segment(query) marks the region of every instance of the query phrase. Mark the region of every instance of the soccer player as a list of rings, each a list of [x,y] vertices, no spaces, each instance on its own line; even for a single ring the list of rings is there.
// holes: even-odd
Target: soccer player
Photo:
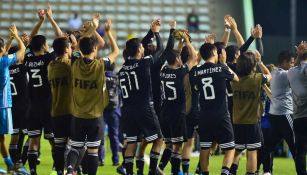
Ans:
[[[179,52],[175,50],[170,50],[164,55],[167,59],[168,65],[164,66],[161,71],[160,75],[161,79],[162,95],[163,102],[162,103],[162,108],[160,120],[163,133],[165,139],[171,143],[172,147],[171,163],[172,167],[171,174],[178,174],[180,170],[182,148],[182,144],[186,139],[186,104],[184,84],[184,79],[194,65],[196,61],[196,55],[194,49],[189,40],[187,34],[184,34],[183,38],[189,51],[189,57],[188,61],[184,65],[181,60]]]
[[[238,81],[238,77],[226,66],[226,55],[222,54],[219,65],[218,62],[217,48],[213,44],[205,43],[200,48],[199,54],[206,62],[202,65],[192,70],[193,77],[191,81],[192,86],[200,93],[200,98],[199,100],[201,109],[199,123],[199,134],[201,150],[200,159],[201,170],[203,175],[209,175],[209,164],[210,148],[213,142],[217,142],[225,153],[221,174],[225,175],[229,174],[229,169],[233,160],[234,150],[234,137],[226,100],[226,79]]]
[[[297,48],[298,60],[297,59],[298,65],[288,71],[288,79],[290,83],[290,86],[292,90],[294,114],[293,112],[294,122],[295,143],[297,151],[296,158],[296,169],[298,175],[307,175],[306,168],[306,163],[307,141],[306,123],[307,119],[307,46],[306,42],[302,42]]]
[[[73,85],[72,94],[72,113],[73,115],[71,123],[71,148],[67,157],[67,174],[70,175],[72,174],[80,157],[79,155],[86,143],[87,149],[87,173],[90,175],[95,175],[98,167],[98,147],[100,144],[102,137],[103,112],[108,102],[108,95],[106,89],[105,70],[110,68],[111,64],[113,64],[118,54],[117,46],[114,40],[111,39],[112,51],[107,58],[101,59],[97,59],[97,40],[90,36],[94,33],[98,26],[99,21],[99,17],[95,16],[92,22],[89,22],[89,28],[79,42],[79,46],[83,56],[80,59],[76,59],[72,66],[72,81]],[[110,33],[111,26],[111,22],[109,19],[106,23],[106,31]],[[85,34],[89,32],[89,35]]]
[[[48,79],[50,84],[52,96],[51,114],[52,118],[52,122],[54,137],[54,162],[56,171],[58,175],[63,175],[64,169],[64,154],[68,137],[69,137],[69,131],[71,116],[71,88],[72,84],[71,81],[71,45],[67,37],[62,37],[54,40],[53,45],[54,52],[56,55],[56,59],[50,62],[48,66]]]
[[[4,159],[4,161],[7,167],[8,171],[14,170],[14,164],[9,154],[5,141],[5,134],[13,134],[12,118],[12,114],[11,110],[12,106],[12,99],[10,81],[9,67],[13,64],[17,63],[21,64],[23,62],[24,58],[25,51],[25,47],[22,41],[18,35],[17,27],[13,25],[9,28],[10,32],[10,35],[17,41],[19,50],[16,53],[7,55],[6,54],[9,48],[5,46],[4,41],[1,37],[0,40],[0,53],[1,69],[0,67],[1,75],[1,80],[0,78],[1,86],[1,101],[0,106],[1,110],[0,125],[0,145],[1,153]],[[25,104],[20,104],[23,105]]]
[[[49,140],[52,147],[53,143],[53,135],[51,127],[51,118],[50,114],[51,100],[51,96],[50,87],[47,76],[47,67],[50,61],[56,58],[54,54],[48,52],[49,48],[45,36],[41,35],[36,35],[31,38],[29,48],[25,56],[25,66],[29,75],[29,95],[31,103],[30,105],[29,118],[30,122],[28,124],[29,148],[28,155],[29,167],[32,175],[36,175],[36,170],[39,146],[42,130],[44,130],[45,135],[45,139]],[[40,26],[44,20],[44,12],[38,24],[38,31]]]
[[[293,104],[291,90],[288,79],[287,75],[290,68],[294,66],[294,58],[289,51],[284,51],[279,54],[278,59],[278,68],[272,71],[272,78],[270,82],[270,85],[272,93],[270,109],[269,111],[270,117],[269,117],[271,125],[271,136],[268,142],[266,142],[266,153],[263,155],[268,156],[264,160],[270,161],[263,164],[265,165],[269,165],[264,167],[264,173],[273,173],[270,170],[272,166],[270,166],[271,162],[270,153],[274,151],[274,149],[279,142],[283,139],[287,142],[293,158],[295,161],[296,157],[296,151],[294,138],[293,123],[292,114],[293,116]]]
[[[162,135],[158,119],[153,107],[152,95],[151,78],[150,67],[157,62],[160,61],[159,57],[163,50],[163,48],[159,33],[160,29],[160,21],[156,20],[152,24],[151,29],[156,37],[157,45],[155,52],[151,55],[144,57],[144,48],[140,40],[136,38],[131,39],[126,42],[126,49],[128,56],[124,64],[119,73],[119,79],[123,97],[122,117],[125,122],[123,128],[128,143],[125,155],[125,166],[128,175],[133,175],[133,163],[136,147],[137,138],[140,134],[144,134],[145,140],[148,142],[153,142],[153,144],[150,155],[150,160],[149,175],[155,175],[159,156],[162,142]]]
[[[262,113],[261,109],[263,108],[262,103],[260,98],[261,90],[261,86],[271,79],[271,75],[269,71],[262,62],[260,53],[257,50],[255,54],[251,52],[246,52],[240,55],[237,62],[237,73],[240,78],[240,82],[233,82],[232,87],[234,95],[233,98],[233,120],[236,146],[236,151],[234,159],[235,160],[231,168],[231,173],[236,174],[237,165],[241,152],[245,149],[247,149],[247,162],[246,169],[248,175],[254,175],[257,169],[257,151],[261,146],[261,133],[259,125],[259,119]],[[259,67],[263,73],[255,73],[256,63]]]

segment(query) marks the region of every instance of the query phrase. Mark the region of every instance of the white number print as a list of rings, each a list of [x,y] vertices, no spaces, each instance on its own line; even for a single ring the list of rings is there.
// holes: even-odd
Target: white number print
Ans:
[[[13,81],[13,77],[10,77],[11,93],[11,95],[15,96],[16,94],[17,96],[17,90],[15,85]]]
[[[39,75],[37,74],[41,71],[38,69],[31,69],[30,71],[33,73],[31,77],[31,78],[36,79],[38,79],[38,83],[37,84],[33,84],[33,87],[39,87],[43,85],[42,83],[42,79],[41,75]]]
[[[204,96],[206,100],[210,100],[215,99],[215,93],[214,88],[212,84],[213,80],[212,81],[212,77],[206,77],[208,78],[203,78],[202,80],[203,86]],[[212,95],[209,95],[210,94]]]
[[[133,79],[135,87],[136,90],[140,90],[139,89],[138,79],[135,71],[133,71],[129,73],[127,72],[124,73],[127,75],[128,79],[128,85],[130,92],[133,88],[132,85],[131,77],[133,77],[132,79]],[[127,87],[124,83],[125,81],[125,79],[120,79],[120,86],[123,94],[123,98],[129,98],[129,95]]]
[[[176,88],[173,86],[171,86],[175,84],[175,82],[166,81],[164,84],[164,81],[161,81],[162,89],[163,92],[161,93],[163,93],[162,98],[164,99],[166,98],[165,94],[165,90],[164,85],[169,89],[172,90],[173,94],[173,95],[172,97],[168,97],[167,100],[171,100],[169,101],[175,100],[177,99],[177,95]]]

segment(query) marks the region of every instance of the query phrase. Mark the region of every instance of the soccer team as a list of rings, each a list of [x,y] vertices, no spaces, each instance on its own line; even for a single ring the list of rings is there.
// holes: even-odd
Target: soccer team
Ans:
[[[103,121],[104,109],[108,108],[115,93],[122,100],[120,128],[124,135],[123,162],[118,172],[122,174],[133,175],[134,157],[136,157],[137,175],[144,174],[144,155],[147,144],[152,143],[150,155],[149,175],[164,174],[163,169],[170,160],[171,166],[171,174],[176,175],[182,170],[185,175],[189,175],[189,165],[195,132],[199,134],[199,142],[201,149],[197,174],[209,175],[209,158],[218,147],[223,151],[224,157],[221,167],[220,175],[236,175],[242,151],[247,150],[246,175],[258,174],[260,165],[263,164],[263,172],[267,175],[273,173],[273,158],[272,153],[277,143],[283,138],[287,141],[294,160],[298,175],[306,175],[307,134],[305,129],[307,114],[307,42],[301,42],[296,48],[296,61],[290,52],[283,51],[278,57],[278,67],[270,70],[263,64],[262,27],[257,24],[251,31],[251,35],[245,43],[237,27],[236,21],[229,15],[224,16],[225,32],[220,42],[216,42],[214,34],[209,34],[197,52],[193,46],[187,30],[176,30],[176,21],[169,22],[170,33],[165,50],[160,35],[161,20],[157,19],[152,21],[148,33],[143,39],[133,38],[128,40],[123,51],[124,63],[118,73],[118,85],[119,93],[110,89],[108,72],[113,72],[115,62],[119,54],[119,49],[112,33],[112,20],[106,20],[104,29],[112,51],[105,57],[100,57],[99,52],[105,45],[105,41],[96,31],[99,25],[100,15],[96,13],[91,21],[87,21],[79,31],[64,33],[53,19],[50,3],[47,9],[38,11],[39,20],[29,36],[24,33],[20,38],[15,25],[11,26],[9,39],[6,43],[0,39],[1,102],[0,135],[1,153],[10,173],[28,174],[23,165],[28,161],[30,174],[37,175],[36,168],[40,161],[40,140],[43,130],[45,139],[49,140],[55,170],[58,175],[86,174],[96,175],[98,166],[98,151],[103,135]],[[50,53],[46,37],[37,33],[46,19],[50,22],[56,37],[52,45],[53,51]],[[227,46],[231,32],[237,40],[237,46]],[[12,134],[8,153],[4,134]],[[247,50],[254,39],[258,49],[254,52]],[[28,134],[28,141],[23,146],[24,134]],[[163,141],[166,145],[159,162]],[[270,129],[264,127],[263,121],[269,122]],[[11,46],[14,38],[17,42],[17,46]]]

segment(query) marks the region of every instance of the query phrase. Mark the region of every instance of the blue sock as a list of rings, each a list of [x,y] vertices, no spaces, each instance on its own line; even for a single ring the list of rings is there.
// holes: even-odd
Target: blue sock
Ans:
[[[5,158],[4,157],[4,161],[7,166],[7,167],[11,167],[15,165],[14,164],[10,156],[9,156]]]

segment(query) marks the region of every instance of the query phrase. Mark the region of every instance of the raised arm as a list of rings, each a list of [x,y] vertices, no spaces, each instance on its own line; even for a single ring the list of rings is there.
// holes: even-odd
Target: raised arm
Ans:
[[[112,50],[110,54],[108,55],[108,59],[109,58],[111,63],[114,63],[116,61],[117,57],[119,54],[119,49],[117,44],[112,34],[112,30],[111,29],[112,23],[111,19],[107,19],[106,23],[105,24],[105,31],[108,38],[111,46],[111,50]]]
[[[154,34],[152,30],[150,29],[146,35],[142,40],[141,42],[144,48],[145,47],[151,42],[151,40],[154,36]],[[154,22],[154,19],[151,24],[151,26]]]
[[[12,25],[9,30],[10,30],[11,34],[17,42],[18,46],[18,51],[16,53],[17,59],[19,64],[21,64],[23,62],[26,48],[24,44],[23,43],[23,42],[18,35],[18,33],[17,29],[15,25]]]
[[[105,46],[105,41],[97,31],[96,29],[94,32],[94,36],[97,40],[97,46],[100,50],[101,49]]]
[[[230,28],[232,31],[236,39],[238,47],[240,48],[244,43],[244,39],[243,38],[239,31],[238,32],[237,24],[234,18],[230,16],[227,16],[226,18],[226,22],[229,23]]]
[[[272,93],[270,88],[265,84],[263,85],[262,86],[262,87],[269,99],[271,100],[272,96]]]
[[[14,37],[11,35],[10,36],[6,43],[5,44],[4,48],[4,52],[6,55],[11,47]]]
[[[262,58],[264,54],[263,48],[262,37],[263,32],[262,34],[262,28],[258,23],[255,28],[252,30],[252,34],[253,36],[256,40],[256,45],[257,49],[259,52]]]
[[[270,81],[272,77],[270,71],[268,69],[263,63],[261,59],[261,53],[260,55],[259,51],[256,50],[255,54],[255,58],[257,62],[257,64],[259,67],[262,73],[267,77],[267,81]]]
[[[297,57],[295,63],[296,67],[298,65],[300,65],[301,59],[301,57],[307,49],[307,42],[305,41],[301,41],[301,43],[297,46],[295,46]]]
[[[165,49],[161,55],[160,58],[161,63],[164,63],[165,62],[167,58],[166,59],[165,55],[167,52],[168,51],[173,49],[174,47],[175,40],[173,34],[174,30],[175,32],[176,26],[176,21],[172,20],[172,22],[171,20],[169,24],[170,26],[170,31],[168,41]]]
[[[227,21],[227,17],[230,15],[226,15],[224,18],[224,22],[225,30],[224,34],[222,38],[222,41],[224,44],[226,48],[229,40],[229,39],[231,31],[229,22]]]
[[[48,3],[48,7],[49,8],[45,9],[45,11],[47,18],[51,24],[54,31],[56,37],[60,37],[64,36],[63,32],[62,31],[58,25],[57,24],[52,15],[53,14],[52,11],[51,5],[52,4]]]
[[[40,9],[37,13],[38,13],[39,20],[36,24],[32,30],[31,34],[30,35],[29,40],[31,41],[34,36],[37,35],[37,34],[39,31],[41,27],[41,26],[43,23],[45,19],[45,11]]]
[[[84,24],[84,26],[85,30],[83,32],[81,36],[81,38],[87,37],[91,37],[94,33],[98,27],[99,24],[100,14],[95,14],[92,19],[92,21],[89,21]]]
[[[156,39],[156,49],[153,54],[152,57],[153,55],[153,61],[154,63],[158,61],[163,51],[163,44],[161,40],[161,38],[159,34],[161,25],[160,26],[160,21],[158,21],[153,23],[152,24],[151,29],[154,34],[154,35]]]
[[[189,70],[193,69],[192,68],[195,64],[197,60],[197,55],[195,50],[190,41],[188,36],[186,35],[188,34],[184,34],[184,40],[188,49],[189,55],[188,59],[186,63],[188,66]]]

